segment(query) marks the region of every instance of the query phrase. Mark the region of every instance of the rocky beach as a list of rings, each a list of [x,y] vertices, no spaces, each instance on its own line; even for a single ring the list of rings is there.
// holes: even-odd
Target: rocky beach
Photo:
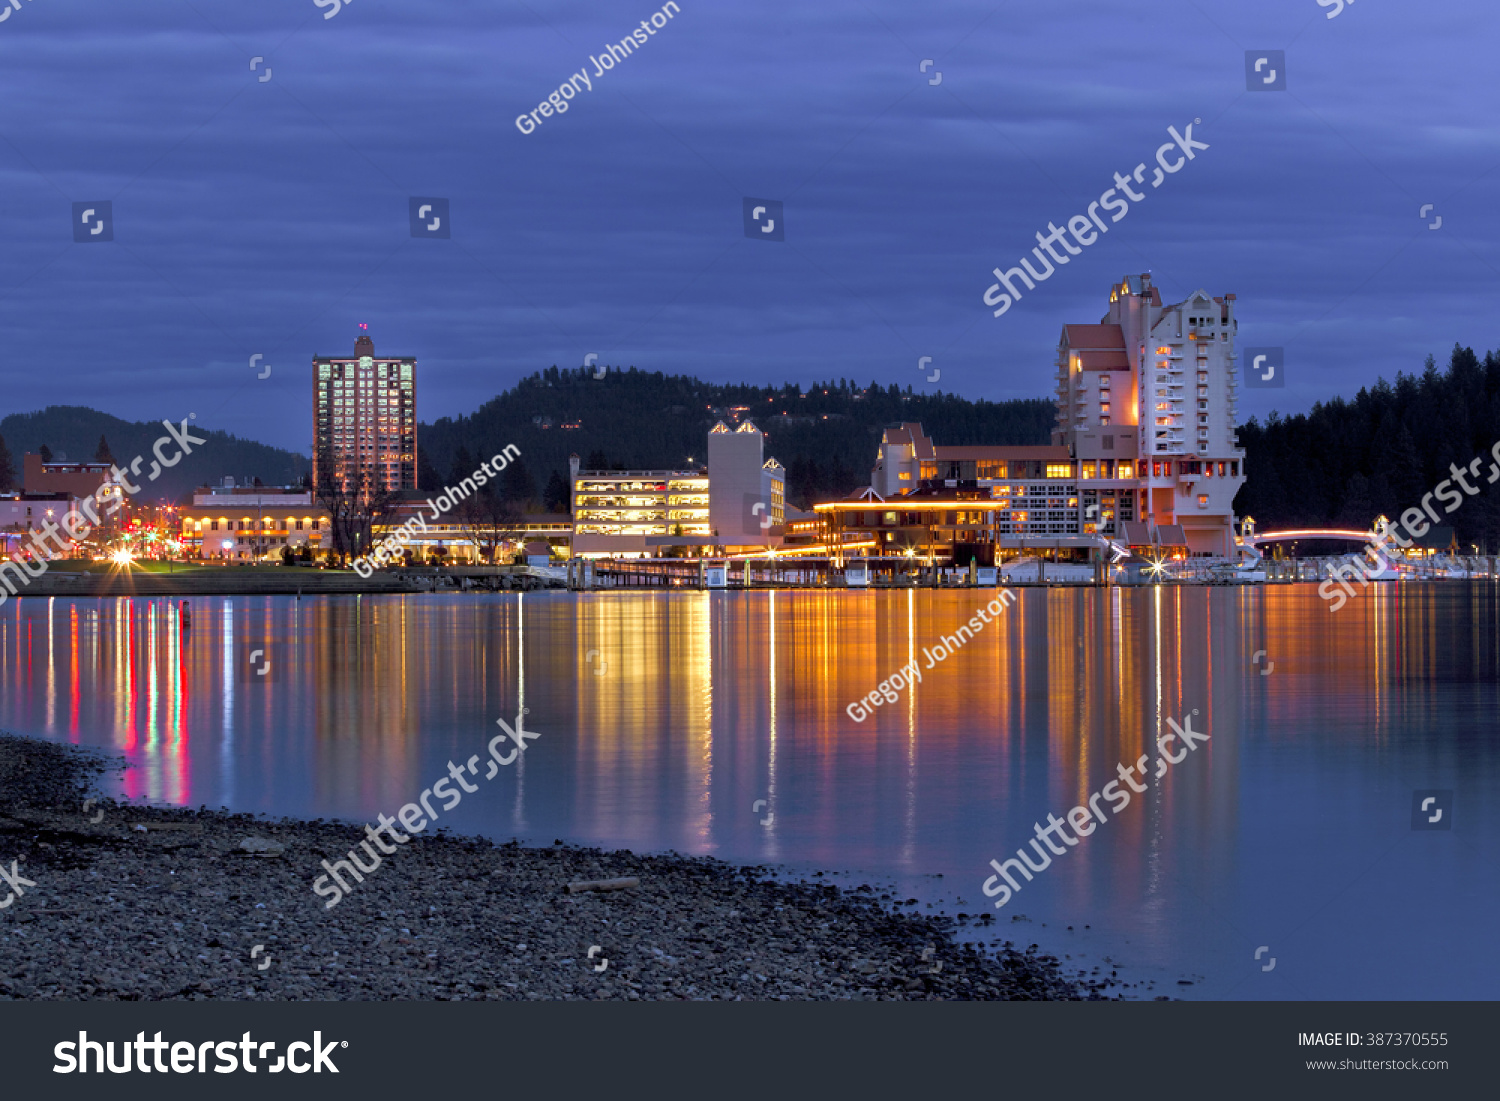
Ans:
[[[93,784],[123,761],[73,747],[0,734],[0,869],[6,873],[0,897],[0,999],[465,1000],[623,999],[798,1000],[1053,1000],[1110,997],[1109,977],[1067,976],[1056,958],[1007,945],[988,950],[957,942],[953,918],[896,912],[898,903],[865,886],[853,890],[772,878],[773,869],[677,855],[641,855],[564,846],[533,848],[444,834],[414,837],[330,910],[310,888],[323,860],[339,857],[364,838],[362,824],[277,820],[217,811],[136,806],[97,797]],[[631,879],[637,884],[600,890],[595,883]]]

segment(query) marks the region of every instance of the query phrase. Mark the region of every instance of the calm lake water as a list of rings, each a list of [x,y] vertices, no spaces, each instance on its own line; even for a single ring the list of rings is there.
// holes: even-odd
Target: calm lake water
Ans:
[[[197,598],[185,633],[172,600],[24,598],[0,606],[0,729],[118,751],[134,765],[114,789],[128,799],[368,821],[415,801],[456,763],[482,758],[501,717],[539,735],[516,764],[484,780],[437,824],[490,837],[698,853],[875,883],[951,911],[983,912],[990,866],[1033,838],[1033,824],[1082,804],[1186,715],[1210,739],[996,911],[1002,936],[1157,983],[1152,993],[1201,998],[1492,998],[1500,996],[1499,880],[1500,616],[1493,587],[1458,582],[1377,586],[1333,615],[1311,585],[1237,589],[1018,590],[1018,602],[932,670],[922,652],[968,619],[992,591],[738,592]],[[915,657],[924,679],[859,723],[844,709]],[[1450,830],[1413,830],[1413,792],[1451,789]]]

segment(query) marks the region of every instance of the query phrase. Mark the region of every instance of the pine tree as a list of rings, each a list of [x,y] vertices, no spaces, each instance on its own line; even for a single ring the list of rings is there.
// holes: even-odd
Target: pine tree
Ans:
[[[5,444],[3,437],[0,437],[0,492],[8,492],[13,489],[15,482],[15,471],[12,457]]]
[[[1350,477],[1344,488],[1342,505],[1336,520],[1339,525],[1355,530],[1362,530],[1373,522],[1375,515],[1370,493],[1368,480],[1361,474],[1357,472]]]
[[[504,499],[521,509],[525,509],[536,496],[536,483],[524,464],[524,460],[516,459],[505,468],[502,477],[502,492]]]
[[[50,448],[44,443],[39,448],[38,453],[43,463],[51,463],[53,454]]]
[[[116,461],[111,452],[105,436],[102,433],[98,445],[94,458],[95,463],[108,463],[113,465]]]
[[[456,452],[449,472],[448,485],[456,486],[466,478],[471,477],[477,465],[474,461],[470,452],[465,446],[460,445]]]
[[[441,491],[443,484],[443,480],[431,462],[428,451],[420,450],[418,456],[417,485],[421,490],[435,493]]]
[[[571,506],[571,493],[567,482],[555,468],[551,473],[544,494],[544,507],[550,513],[569,513]]]

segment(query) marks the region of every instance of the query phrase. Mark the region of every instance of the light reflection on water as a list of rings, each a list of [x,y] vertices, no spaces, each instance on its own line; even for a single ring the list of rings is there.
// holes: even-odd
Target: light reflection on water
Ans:
[[[1019,590],[1020,601],[931,670],[924,654],[994,594],[974,591],[765,592],[198,598],[186,632],[175,600],[26,598],[0,605],[0,728],[116,750],[132,762],[117,791],[130,799],[370,821],[411,801],[526,708],[525,728],[542,733],[523,756],[439,821],[462,833],[695,853],[892,878],[977,913],[990,857],[1004,858],[1033,837],[1032,824],[1082,804],[1194,708],[1212,740],[1021,890],[998,915],[1014,939],[1116,958],[1166,981],[1197,975],[1192,997],[1496,997],[1499,955],[1483,914],[1495,910],[1497,610],[1491,587],[1453,583],[1377,587],[1333,615],[1312,587]],[[1415,833],[1409,826],[1412,790],[1455,789],[1454,830]],[[913,659],[924,677],[859,724],[844,709]],[[1263,944],[1279,962],[1268,974],[1252,955]]]

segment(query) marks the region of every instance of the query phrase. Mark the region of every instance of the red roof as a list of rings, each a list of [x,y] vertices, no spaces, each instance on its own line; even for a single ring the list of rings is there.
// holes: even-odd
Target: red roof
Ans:
[[[1118,350],[1123,352],[1126,348],[1121,326],[1117,324],[1095,324],[1089,325],[1072,324],[1064,326],[1063,343],[1072,350]]]
[[[940,446],[936,448],[937,461],[954,461],[987,459],[1008,460],[1039,460],[1055,462],[1065,462],[1071,459],[1070,449],[1065,446],[1042,445],[1038,446],[979,445],[975,446]]]

